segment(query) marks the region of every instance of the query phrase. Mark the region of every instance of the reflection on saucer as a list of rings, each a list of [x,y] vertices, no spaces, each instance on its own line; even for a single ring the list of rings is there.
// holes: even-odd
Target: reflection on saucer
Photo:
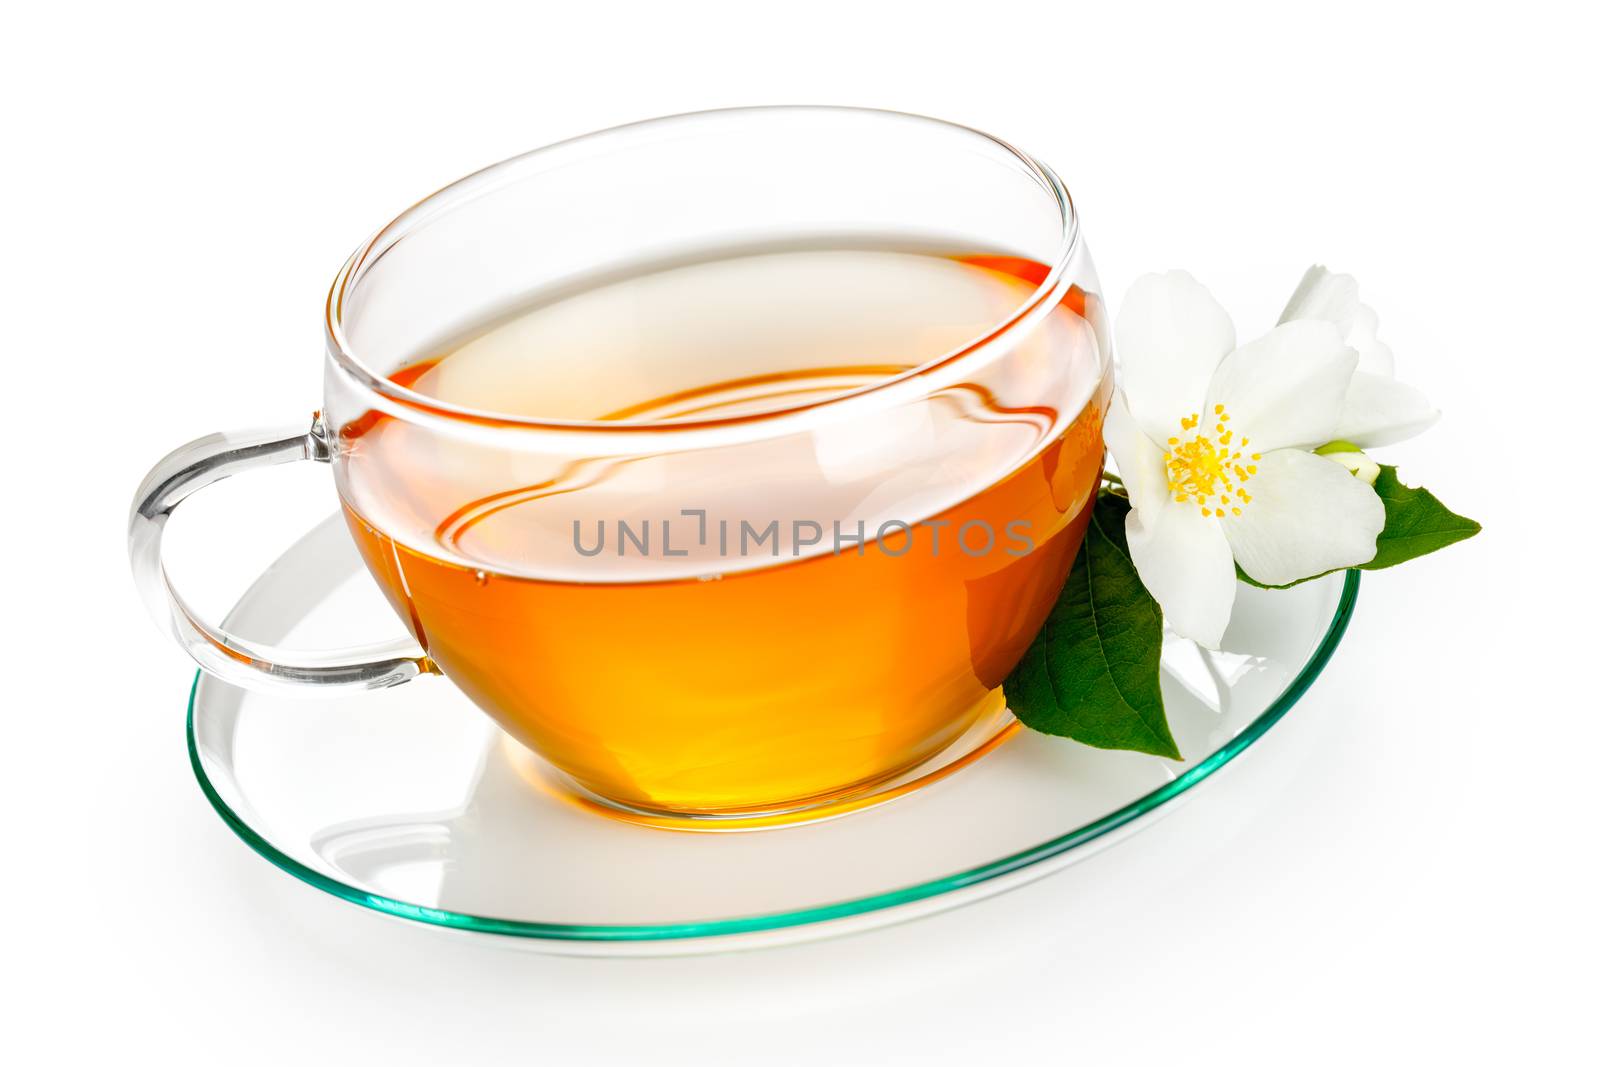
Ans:
[[[196,771],[218,809],[250,844],[287,871],[348,900],[437,925],[519,935],[532,947],[553,951],[686,951],[812,937],[910,917],[987,895],[1060,867],[1151,821],[1164,805],[1241,750],[1291,705],[1331,652],[1354,600],[1355,582],[1333,578],[1274,592],[1243,587],[1220,652],[1170,637],[1162,652],[1168,717],[1185,762],[1100,750],[1024,731],[983,758],[896,801],[825,821],[744,833],[674,833],[597,815],[550,781],[536,758],[509,740],[445,680],[433,677],[391,690],[313,702],[242,692],[207,677],[197,685],[191,713]],[[257,639],[311,645],[334,634],[347,642],[353,618],[375,633],[396,625],[335,518],[305,537],[246,595],[228,624]]]

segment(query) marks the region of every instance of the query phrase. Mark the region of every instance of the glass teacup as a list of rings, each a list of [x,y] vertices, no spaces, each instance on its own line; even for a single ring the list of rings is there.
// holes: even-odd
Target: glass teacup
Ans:
[[[244,687],[378,687],[442,672],[514,737],[603,804],[623,812],[711,823],[834,812],[901,789],[1008,728],[1001,686],[1057,598],[1082,537],[1102,463],[1101,422],[1111,386],[1103,310],[1067,192],[1049,168],[988,135],[931,119],[850,108],[755,108],[663,118],[578,138],[494,165],[423,200],[372,237],[341,269],[328,296],[325,404],[308,429],[203,438],[161,461],[138,492],[129,526],[133,568],[150,606],[206,670]],[[319,653],[264,648],[201,620],[165,582],[159,547],[166,516],[193,489],[250,467],[304,458],[330,463],[347,523],[368,567],[417,643]]]

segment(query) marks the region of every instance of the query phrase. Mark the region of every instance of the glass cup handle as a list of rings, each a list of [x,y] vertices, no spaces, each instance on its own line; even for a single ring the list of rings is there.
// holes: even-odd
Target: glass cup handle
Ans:
[[[437,670],[409,639],[327,651],[286,650],[245,640],[199,618],[170,583],[161,559],[162,538],[169,515],[194,491],[235,474],[256,468],[304,460],[328,463],[333,455],[320,416],[314,416],[309,429],[212,434],[180,447],[155,465],[137,491],[129,516],[128,547],[134,577],[147,606],[159,626],[169,631],[205,671],[225,681],[245,688],[315,694],[390,687]]]

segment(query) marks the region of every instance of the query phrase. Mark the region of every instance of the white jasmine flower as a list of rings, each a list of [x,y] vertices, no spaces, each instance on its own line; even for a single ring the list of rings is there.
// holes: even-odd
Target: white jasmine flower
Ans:
[[[1394,358],[1390,348],[1376,337],[1377,315],[1359,300],[1356,280],[1348,274],[1333,274],[1320,265],[1309,268],[1280,316],[1280,323],[1308,319],[1332,322],[1342,338],[1358,352],[1358,362],[1333,438],[1367,448],[1391,444],[1417,435],[1437,421],[1439,414],[1418,390],[1395,380]]]
[[[1298,313],[1259,339],[1236,348],[1233,322],[1206,289],[1185,272],[1139,278],[1125,299],[1115,327],[1122,382],[1106,419],[1105,438],[1132,504],[1125,529],[1131,556],[1142,580],[1177,633],[1216,648],[1229,620],[1236,587],[1235,563],[1255,581],[1277,585],[1372,560],[1386,514],[1374,490],[1341,462],[1311,451],[1339,437],[1359,356],[1344,337],[1364,339],[1355,313],[1343,327],[1322,317],[1332,308],[1331,291],[1316,283],[1290,310]]]

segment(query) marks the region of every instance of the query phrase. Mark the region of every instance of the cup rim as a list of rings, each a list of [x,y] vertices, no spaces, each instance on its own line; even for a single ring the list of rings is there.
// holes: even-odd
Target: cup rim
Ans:
[[[434,191],[395,217],[360,246],[341,267],[329,289],[323,318],[330,359],[357,383],[391,401],[423,414],[493,428],[516,428],[609,434],[668,433],[770,424],[899,388],[927,375],[959,366],[1022,323],[1054,296],[1079,243],[1079,223],[1069,190],[1048,165],[999,137],[970,126],[920,114],[889,109],[828,105],[762,105],[683,112],[625,123],[557,141],[493,163]],[[514,179],[513,171],[538,157],[630,131],[716,115],[794,113],[802,112],[906,119],[980,136],[1014,158],[1054,197],[1060,214],[1061,234],[1046,275],[1008,316],[962,346],[883,380],[818,399],[748,414],[665,421],[614,421],[557,419],[511,414],[451,403],[408,388],[369,368],[354,352],[343,329],[343,301],[362,268],[392,247],[405,233],[434,216]]]

